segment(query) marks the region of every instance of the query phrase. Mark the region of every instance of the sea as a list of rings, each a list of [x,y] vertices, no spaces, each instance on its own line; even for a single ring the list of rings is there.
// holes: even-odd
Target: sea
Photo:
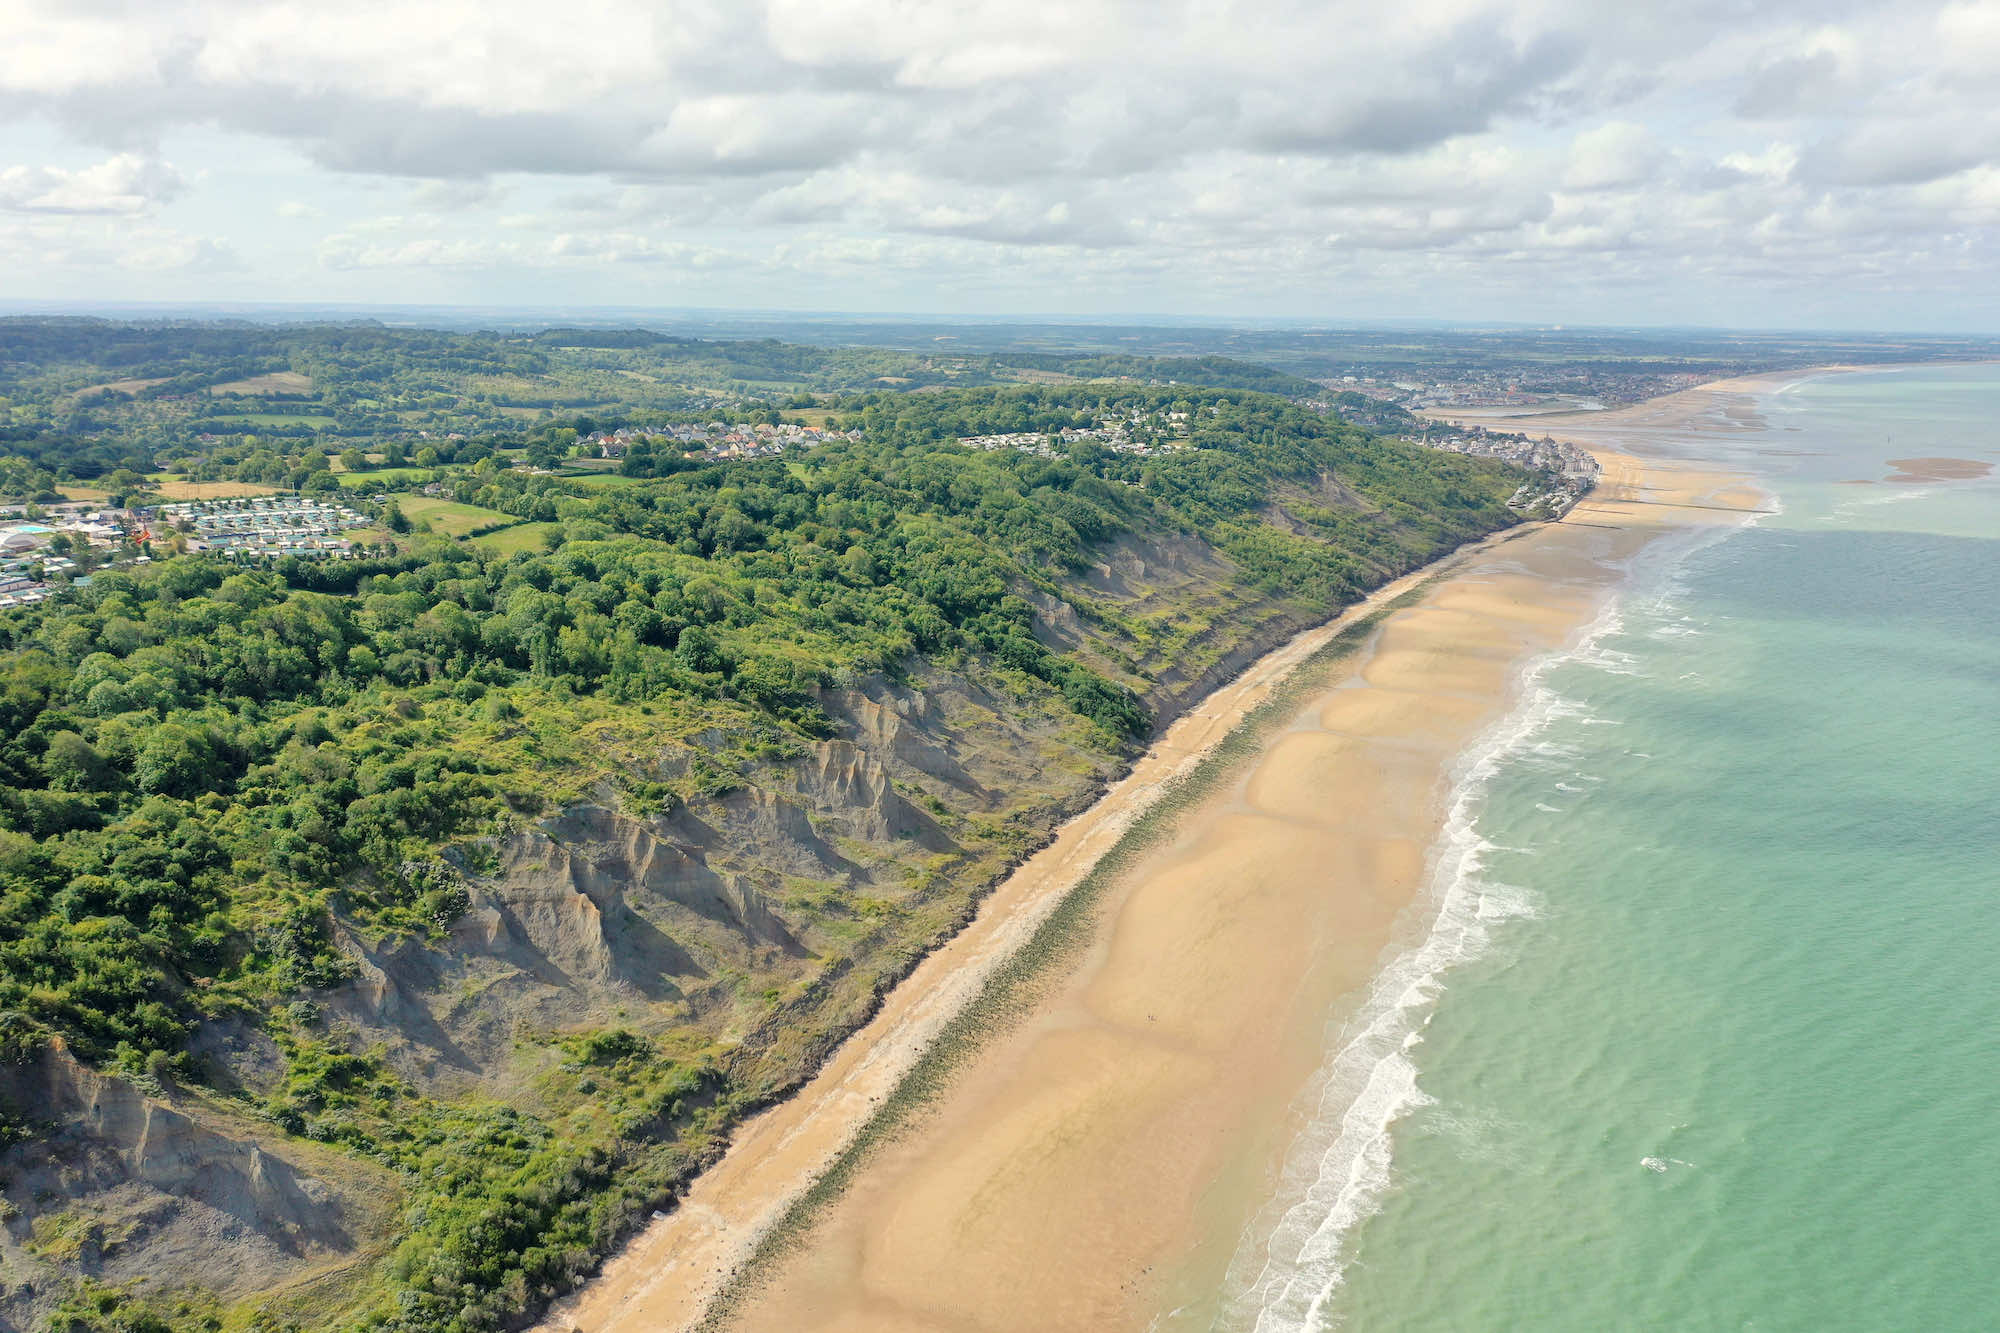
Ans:
[[[1534,666],[1519,709],[1461,769],[1426,919],[1390,961],[1359,1014],[1341,1025],[1277,1197],[1240,1247],[1217,1329],[1589,1333],[1605,1330],[1983,1330],[2000,1328],[2000,476],[1932,478],[1890,464],[1911,457],[2000,462],[2000,366],[1962,366],[1811,376],[1761,395],[1743,428],[1654,443],[1748,472],[1771,497],[1771,514],[1654,545],[1574,650]]]

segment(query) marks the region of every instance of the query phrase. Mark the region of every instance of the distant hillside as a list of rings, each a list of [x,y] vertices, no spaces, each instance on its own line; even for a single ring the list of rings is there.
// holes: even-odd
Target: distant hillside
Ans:
[[[1117,378],[1215,388],[1240,388],[1298,398],[1323,392],[1317,383],[1265,366],[1221,356],[1181,357],[1157,357],[1099,354],[998,353],[990,359],[994,367],[1035,370],[1083,378]]]

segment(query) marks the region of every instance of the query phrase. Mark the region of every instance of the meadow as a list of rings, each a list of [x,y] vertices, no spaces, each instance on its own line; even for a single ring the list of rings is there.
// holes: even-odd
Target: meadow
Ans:
[[[428,523],[432,530],[454,538],[470,537],[512,525],[518,521],[515,516],[439,497],[409,496],[398,501],[403,513],[414,524],[420,521]]]

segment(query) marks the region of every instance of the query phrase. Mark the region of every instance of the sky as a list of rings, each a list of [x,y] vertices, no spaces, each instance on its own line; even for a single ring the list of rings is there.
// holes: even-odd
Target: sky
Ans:
[[[651,306],[983,314],[1177,314],[1238,318],[1423,319],[2000,332],[2000,1],[1705,0],[1676,3],[1288,0],[340,0],[0,0],[0,301],[228,301]]]

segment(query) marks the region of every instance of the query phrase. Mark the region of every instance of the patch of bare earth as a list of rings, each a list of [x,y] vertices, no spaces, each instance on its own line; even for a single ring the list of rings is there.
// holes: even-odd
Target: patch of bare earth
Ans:
[[[211,395],[285,396],[310,394],[313,388],[311,378],[295,371],[274,372],[216,385],[209,390]]]

